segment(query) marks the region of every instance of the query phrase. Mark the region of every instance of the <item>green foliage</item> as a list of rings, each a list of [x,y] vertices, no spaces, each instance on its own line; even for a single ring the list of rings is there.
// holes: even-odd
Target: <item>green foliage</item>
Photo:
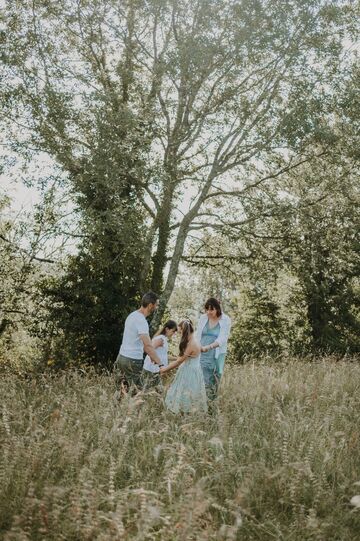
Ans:
[[[35,253],[32,246],[27,250],[21,247],[23,241],[29,241],[30,237],[26,237],[24,232],[30,223],[15,219],[10,209],[10,199],[0,195],[0,274],[1,278],[0,285],[0,365],[9,364],[18,369],[29,368],[35,356],[35,344],[29,336],[28,330],[32,320],[33,308],[33,294],[35,290],[35,283],[38,272],[38,266],[35,260]]]
[[[275,356],[290,348],[289,337],[290,325],[280,312],[280,306],[271,297],[270,288],[264,288],[259,284],[255,284],[253,288],[243,289],[240,294],[241,302],[237,309],[231,334],[230,345],[230,350],[233,360],[240,361],[247,357],[260,357],[263,355],[270,355]]]
[[[301,198],[302,204],[296,206],[287,224],[283,222],[281,228],[291,232],[282,254],[287,268],[296,275],[306,304],[306,318],[310,327],[312,347],[317,350],[344,353],[360,352],[360,331],[359,308],[360,300],[357,282],[360,270],[360,246],[359,231],[357,227],[359,216],[357,202],[358,194],[352,164],[339,166],[336,173],[336,163],[329,162],[314,164],[310,171],[307,167],[302,170],[301,181],[293,179],[293,191]]]
[[[68,360],[79,363],[93,363],[112,366],[121,341],[121,331],[128,313],[134,309],[139,301],[140,276],[139,267],[142,258],[141,247],[141,222],[138,218],[135,205],[127,208],[118,204],[112,215],[108,207],[104,209],[107,219],[103,222],[101,210],[91,221],[91,230],[80,246],[78,255],[68,257],[62,269],[57,275],[47,278],[39,284],[41,293],[46,296],[48,307],[48,322],[44,332],[48,333],[50,325],[54,330],[54,342],[48,353],[56,364],[61,366]]]
[[[115,116],[106,103],[100,104],[94,129],[96,139],[92,153],[81,161],[80,171],[72,179],[72,189],[77,202],[80,228],[78,238],[77,255],[68,256],[57,276],[50,277],[40,284],[40,290],[48,299],[48,321],[46,332],[53,327],[54,343],[47,353],[55,364],[61,366],[69,359],[78,363],[86,362],[109,366],[113,364],[121,339],[121,333],[126,315],[136,307],[141,291],[144,229],[145,225],[143,213],[137,199],[137,184],[140,180],[143,166],[141,144],[144,140],[141,129],[134,128],[134,118],[126,107],[119,108]]]
[[[194,242],[194,260],[191,253],[189,259],[193,264],[207,265],[209,272],[221,278],[235,300],[231,308],[234,324],[232,336],[234,358],[241,359],[248,352],[263,353],[285,351],[303,355],[306,351],[331,352],[339,354],[358,353],[360,349],[359,273],[360,269],[358,163],[342,152],[344,142],[332,145],[332,154],[327,153],[286,173],[277,187],[267,185],[266,194],[250,191],[242,203],[241,221],[231,209],[231,202],[224,210],[236,226],[219,228],[220,232],[214,235],[202,234],[201,245]],[[205,279],[204,288],[211,287],[212,281]]]
[[[81,250],[77,256],[69,257],[68,263],[58,277],[47,279],[39,285],[49,304],[49,313],[46,334],[50,325],[54,326],[54,342],[48,353],[55,364],[61,366],[70,359],[77,363],[97,363],[109,366],[113,364],[121,339],[121,332],[127,314],[136,307],[138,290],[136,280],[138,273],[136,262],[133,258],[134,253],[124,255],[115,262],[109,259],[109,255],[97,246],[95,258],[90,244],[89,251]]]

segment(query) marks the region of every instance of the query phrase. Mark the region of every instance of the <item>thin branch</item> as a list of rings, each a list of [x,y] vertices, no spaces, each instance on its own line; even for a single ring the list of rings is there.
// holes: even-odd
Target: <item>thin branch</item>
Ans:
[[[141,183],[140,182],[140,186],[143,187],[148,194],[151,198],[154,203],[155,206],[157,211],[161,210],[160,209],[160,204],[157,197],[156,196],[152,191],[147,184]]]
[[[156,218],[156,214],[146,202],[142,196],[139,196],[141,200],[141,203],[143,206],[147,211],[151,217],[155,220]]]
[[[320,157],[327,153],[327,151],[323,151],[318,154],[312,155],[301,160],[295,163],[296,164],[289,165],[277,171],[259,179],[259,180],[251,184],[246,185],[242,190],[237,190],[227,191],[217,188],[217,192],[213,192],[206,195],[205,200],[214,197],[225,196],[238,197],[243,195],[247,191],[257,187],[261,184],[267,180],[274,179],[281,175],[290,171],[298,167],[303,164]]]
[[[30,261],[33,260],[46,263],[55,263],[55,261],[50,259],[45,258],[41,258],[30,253],[26,250],[18,246],[12,241],[8,239],[0,233],[0,239],[14,247],[16,250],[24,254],[29,257],[30,257]]]

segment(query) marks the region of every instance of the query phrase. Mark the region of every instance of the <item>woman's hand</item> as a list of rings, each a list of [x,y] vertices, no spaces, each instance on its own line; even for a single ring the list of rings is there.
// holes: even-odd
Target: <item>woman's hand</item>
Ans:
[[[201,349],[202,352],[207,352],[220,346],[218,344],[217,342],[213,342],[212,344],[206,346],[202,346]]]
[[[159,372],[161,376],[172,370],[176,368],[185,361],[188,356],[189,358],[189,355],[185,355],[177,357],[177,359],[169,364],[165,367],[160,367]]]

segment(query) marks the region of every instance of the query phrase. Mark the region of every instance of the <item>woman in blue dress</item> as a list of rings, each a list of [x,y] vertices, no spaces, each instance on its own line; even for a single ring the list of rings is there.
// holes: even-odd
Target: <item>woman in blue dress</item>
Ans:
[[[183,320],[178,327],[181,333],[181,339],[179,347],[179,356],[176,361],[172,362],[166,367],[160,368],[160,374],[163,375],[172,370],[178,367],[175,377],[166,394],[165,403],[168,409],[175,413],[192,413],[207,412],[207,404],[206,393],[203,375],[200,363],[201,346],[195,337],[193,323],[189,320]]]
[[[214,400],[217,396],[220,382],[223,372],[229,334],[231,326],[231,321],[230,317],[223,313],[219,301],[214,298],[209,298],[205,304],[205,313],[200,317],[197,330],[197,337],[201,344],[201,352],[200,363],[203,373],[206,389],[207,396],[209,400]]]

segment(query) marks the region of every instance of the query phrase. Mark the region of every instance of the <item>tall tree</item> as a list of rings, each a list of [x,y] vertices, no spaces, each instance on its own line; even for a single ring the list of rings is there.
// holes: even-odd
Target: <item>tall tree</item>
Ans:
[[[151,287],[162,294],[160,310],[154,322],[156,326],[173,289],[187,238],[192,230],[202,226],[203,219],[218,222],[220,201],[230,197],[242,201],[251,190],[275,181],[283,173],[314,157],[314,136],[323,143],[320,152],[326,152],[326,128],[322,120],[332,104],[332,83],[340,76],[343,39],[351,16],[351,2],[310,0],[283,3],[247,0],[194,0],[129,0],[121,3],[114,0],[59,0],[56,4],[41,0],[23,0],[9,6],[6,17],[10,36],[5,48],[5,114],[10,121],[24,124],[21,144],[45,150],[64,168],[83,207],[89,204],[89,194],[102,194],[104,206],[111,199],[112,216],[121,210],[124,199],[141,204],[146,226],[139,268],[139,288]],[[90,174],[95,154],[102,160],[103,171],[96,167],[96,175]],[[125,156],[126,166],[118,177],[119,164],[114,155]],[[106,142],[113,152],[98,153]]]
[[[359,312],[360,300],[356,278],[360,275],[359,194],[355,180],[358,176],[357,168],[350,165],[337,171],[323,165],[322,169],[318,166],[302,171],[301,180],[297,178],[295,194],[303,201],[303,205],[298,205],[287,227],[291,232],[291,239],[284,251],[288,260],[288,266],[297,277],[305,299],[313,347],[317,350],[345,351],[360,351],[360,343],[358,339],[360,328]],[[325,183],[329,184],[329,178],[336,184],[321,197],[320,193]],[[309,205],[304,205],[307,200]]]

